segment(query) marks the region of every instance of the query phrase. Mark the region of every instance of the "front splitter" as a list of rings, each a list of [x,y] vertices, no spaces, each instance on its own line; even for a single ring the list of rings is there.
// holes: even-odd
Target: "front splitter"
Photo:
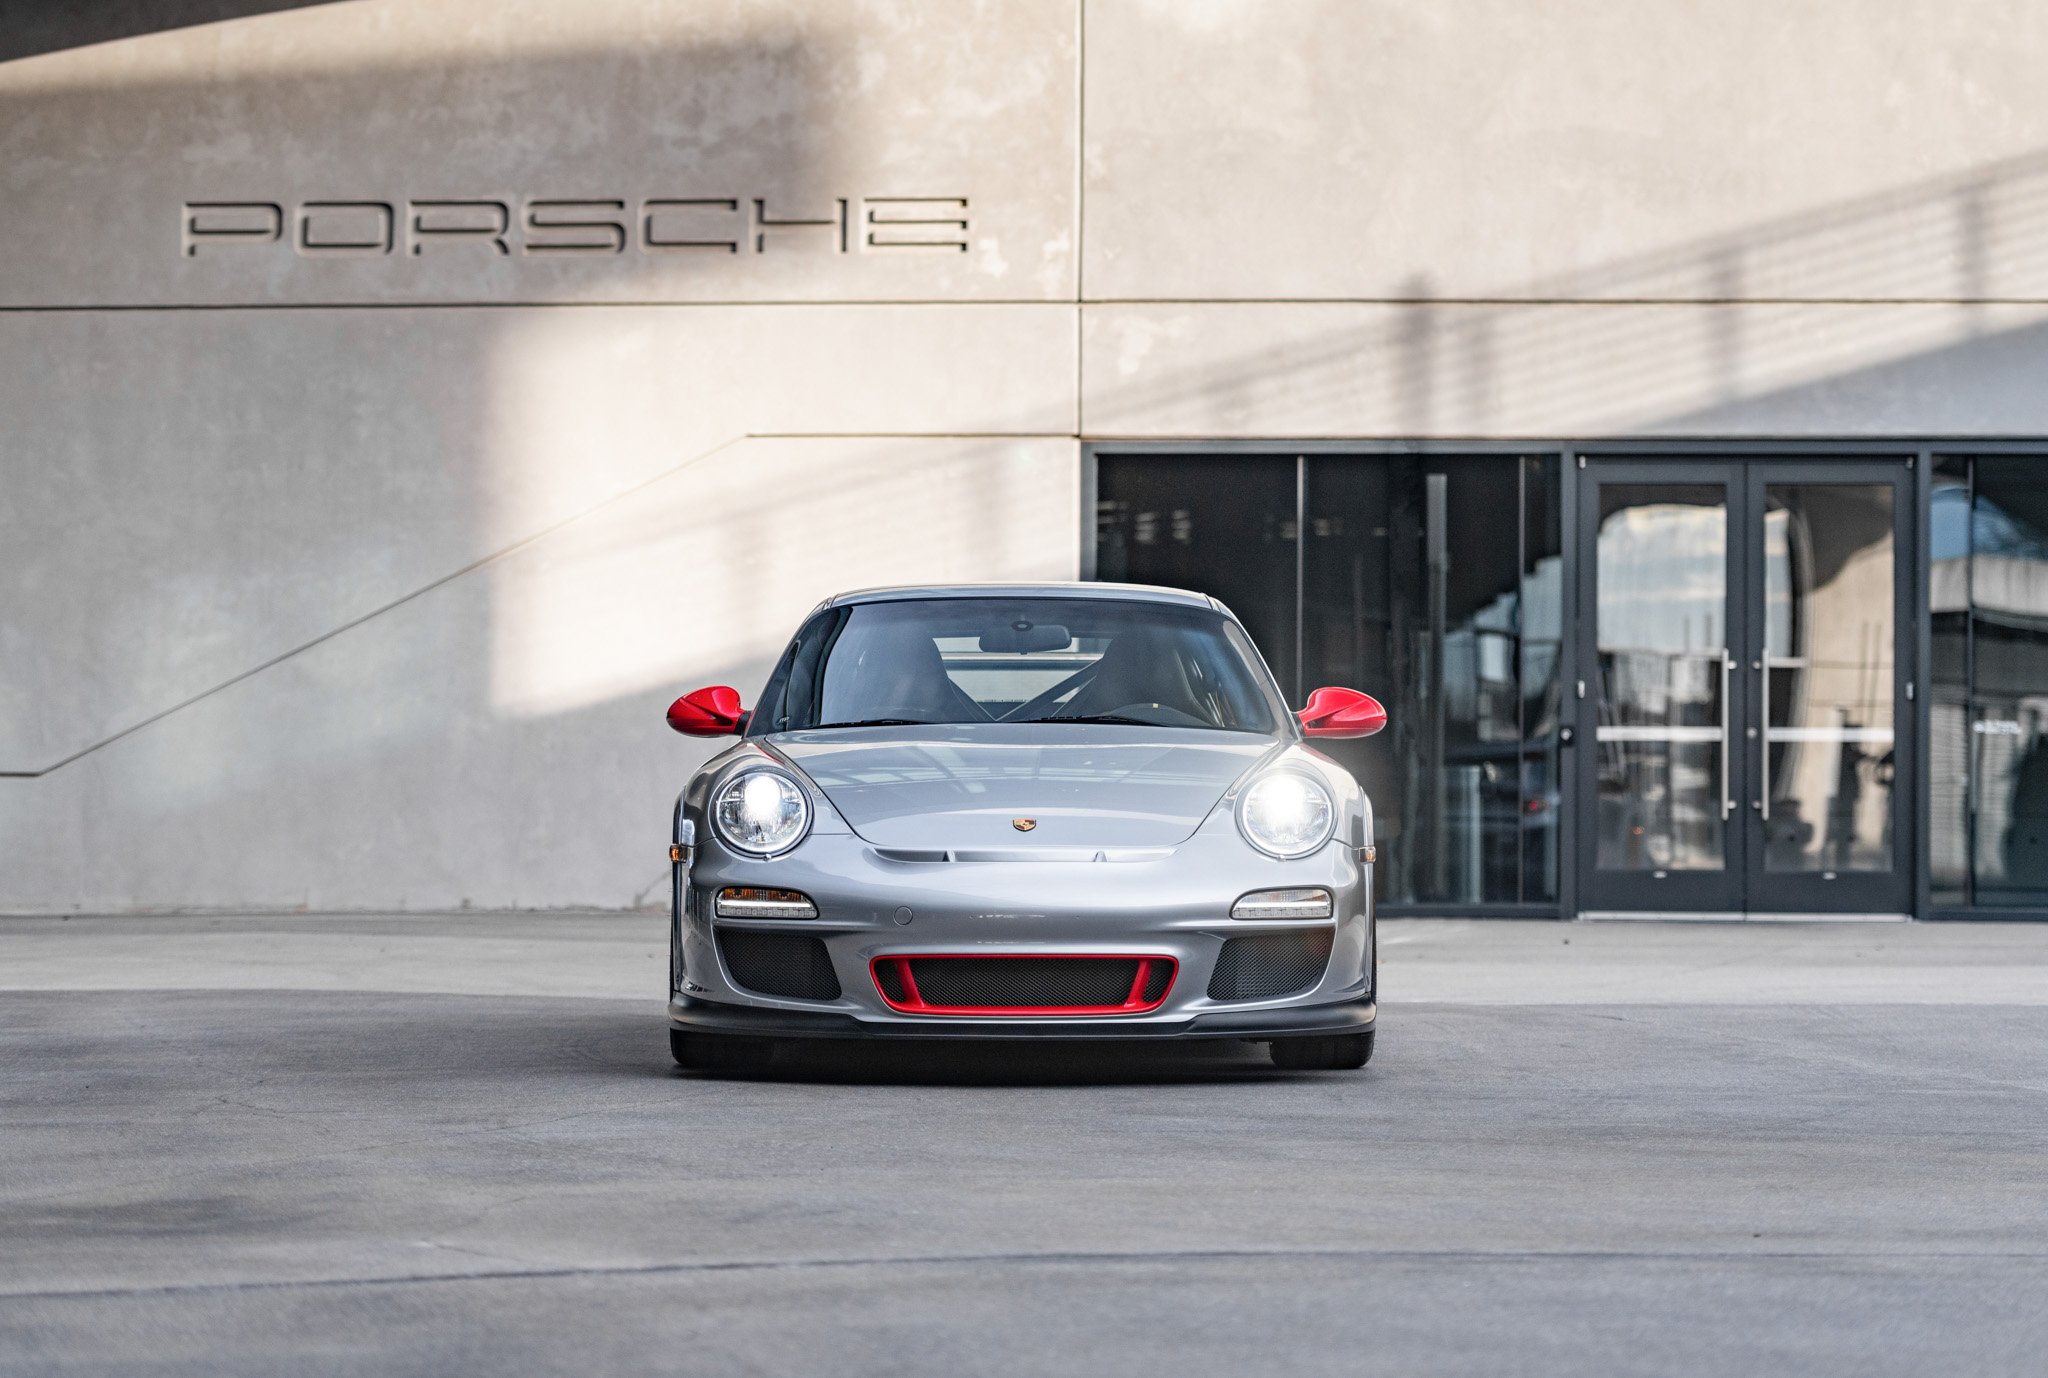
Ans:
[[[1214,1011],[1171,1023],[1127,1023],[1115,1020],[989,1020],[939,1016],[928,1020],[877,1022],[842,1013],[756,1008],[681,997],[671,1001],[668,1014],[673,1028],[683,1031],[773,1038],[1011,1040],[1102,1040],[1137,1041],[1187,1039],[1263,1040],[1278,1037],[1341,1035],[1373,1031],[1377,1006],[1372,998],[1335,1004],[1274,1009]]]

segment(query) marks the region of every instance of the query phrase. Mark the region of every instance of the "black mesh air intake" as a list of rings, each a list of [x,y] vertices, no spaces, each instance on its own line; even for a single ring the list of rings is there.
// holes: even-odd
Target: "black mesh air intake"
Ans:
[[[1333,929],[1324,928],[1294,930],[1226,939],[1207,986],[1210,999],[1228,1001],[1274,998],[1303,992],[1318,983],[1327,967],[1333,943]]]
[[[718,932],[719,950],[732,980],[742,988],[762,994],[804,1000],[832,1000],[840,997],[842,991],[823,942],[814,936],[720,928]]]
[[[1138,975],[1138,957],[1089,958],[1037,957],[910,958],[912,978],[925,1005],[949,1007],[1096,1007],[1124,1005]]]
[[[1141,1003],[1152,1004],[1163,1000],[1174,977],[1176,968],[1171,962],[1155,961],[1149,972],[1143,989],[1140,993]]]

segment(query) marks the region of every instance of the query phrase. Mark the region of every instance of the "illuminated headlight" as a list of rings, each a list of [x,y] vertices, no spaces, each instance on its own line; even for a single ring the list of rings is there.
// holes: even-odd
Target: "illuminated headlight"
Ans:
[[[1328,890],[1319,887],[1278,889],[1251,892],[1239,898],[1232,907],[1231,918],[1238,919],[1328,918],[1332,913],[1332,897]]]
[[[1335,808],[1331,795],[1321,783],[1300,771],[1281,769],[1266,773],[1243,792],[1236,814],[1241,833],[1252,846],[1268,854],[1283,859],[1305,856],[1327,844],[1334,832]]]
[[[768,768],[742,770],[723,785],[712,802],[712,818],[721,838],[731,847],[748,855],[767,856],[786,851],[802,840],[811,823],[811,809],[807,796],[795,780],[782,771]]]

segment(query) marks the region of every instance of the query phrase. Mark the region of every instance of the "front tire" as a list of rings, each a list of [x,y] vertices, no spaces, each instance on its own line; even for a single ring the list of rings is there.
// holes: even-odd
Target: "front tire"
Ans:
[[[672,1057],[678,1066],[688,1070],[735,1073],[759,1071],[767,1068],[773,1061],[776,1046],[770,1039],[703,1033],[672,1029],[669,1034]]]
[[[1374,1031],[1359,1034],[1280,1039],[1273,1040],[1269,1045],[1269,1054],[1274,1065],[1282,1070],[1312,1071],[1360,1069],[1371,1060],[1374,1042]]]

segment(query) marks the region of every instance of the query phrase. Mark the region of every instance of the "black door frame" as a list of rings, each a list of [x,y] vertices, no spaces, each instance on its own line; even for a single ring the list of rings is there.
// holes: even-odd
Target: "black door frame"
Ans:
[[[1756,453],[1740,456],[1596,456],[1581,464],[1576,540],[1581,553],[1595,550],[1599,520],[1598,488],[1604,484],[1681,484],[1722,488],[1727,504],[1728,536],[1724,579],[1727,608],[1723,711],[1725,868],[1714,871],[1597,872],[1592,850],[1597,836],[1599,687],[1593,642],[1597,571],[1591,558],[1579,561],[1572,660],[1581,670],[1576,681],[1578,758],[1572,769],[1579,836],[1588,844],[1574,855],[1583,912],[1696,915],[1907,914],[1918,912],[1924,783],[1919,766],[1920,617],[1915,598],[1922,549],[1916,512],[1919,457]],[[1893,488],[1893,810],[1890,839],[1895,866],[1885,873],[1766,872],[1766,696],[1764,688],[1764,521],[1770,485],[1887,484]]]
[[[2048,441],[1931,436],[1819,439],[1766,439],[1622,438],[1594,441],[1531,437],[1478,440],[1221,438],[1079,438],[1078,504],[1079,578],[1095,578],[1098,454],[1187,456],[1263,454],[1286,460],[1301,455],[1355,455],[1363,459],[1414,454],[1560,455],[1563,577],[1565,588],[1577,590],[1579,554],[1573,535],[1580,503],[1578,481],[1584,460],[1603,457],[1670,458],[1897,459],[1911,469],[1914,552],[1909,573],[1911,630],[1901,629],[1901,643],[1912,638],[1915,666],[1929,666],[1932,652],[1925,556],[1929,543],[1931,473],[1934,456],[2036,455],[2048,462]],[[2045,917],[2011,911],[1945,910],[1931,915],[1927,859],[1929,843],[1925,769],[1918,769],[1907,856],[1913,875],[1913,915],[1917,918],[1990,918]],[[1565,809],[1559,825],[1559,903],[1554,907],[1518,909],[1512,913],[1533,918],[1571,918],[1579,916],[1576,809]],[[1928,741],[1930,695],[1921,691],[1909,705],[1916,744]],[[1569,625],[1559,673],[1569,683],[1581,674],[1570,649],[1583,638]],[[1388,913],[1473,915],[1468,906],[1388,906]],[[1576,623],[1584,613],[1574,607],[1566,612],[1568,624]]]
[[[1743,464],[1727,459],[1616,458],[1574,466],[1579,472],[1579,510],[1571,514],[1574,542],[1582,555],[1596,550],[1600,521],[1599,490],[1604,485],[1676,485],[1721,489],[1726,526],[1722,573],[1726,613],[1722,667],[1722,735],[1719,765],[1723,809],[1724,865],[1716,870],[1601,871],[1597,866],[1600,761],[1599,718],[1600,691],[1596,645],[1597,559],[1580,558],[1573,595],[1573,646],[1565,658],[1577,668],[1574,677],[1565,681],[1566,711],[1576,725],[1576,753],[1568,769],[1581,846],[1572,858],[1582,910],[1599,913],[1668,912],[1679,914],[1733,913],[1742,909],[1750,834],[1738,802],[1748,795],[1747,751],[1739,734],[1745,718],[1740,706],[1740,678],[1732,670],[1742,654],[1744,611],[1751,604],[1744,518],[1746,484]]]
[[[1748,464],[1746,506],[1753,519],[1765,514],[1767,487],[1779,484],[1891,484],[1893,488],[1893,597],[1894,601],[1892,846],[1896,869],[1890,874],[1844,873],[1829,881],[1824,873],[1765,872],[1764,831],[1754,790],[1749,801],[1751,848],[1748,868],[1749,912],[1915,914],[1922,865],[1918,849],[1925,796],[1918,717],[1927,662],[1918,651],[1919,601],[1925,598],[1926,579],[1916,509],[1920,464],[1913,460],[1854,458],[1769,460]],[[1751,722],[1762,725],[1767,711],[1760,667],[1764,621],[1760,579],[1749,612],[1752,626],[1743,661]],[[1762,520],[1746,521],[1747,561],[1752,572],[1763,570],[1765,530]]]

